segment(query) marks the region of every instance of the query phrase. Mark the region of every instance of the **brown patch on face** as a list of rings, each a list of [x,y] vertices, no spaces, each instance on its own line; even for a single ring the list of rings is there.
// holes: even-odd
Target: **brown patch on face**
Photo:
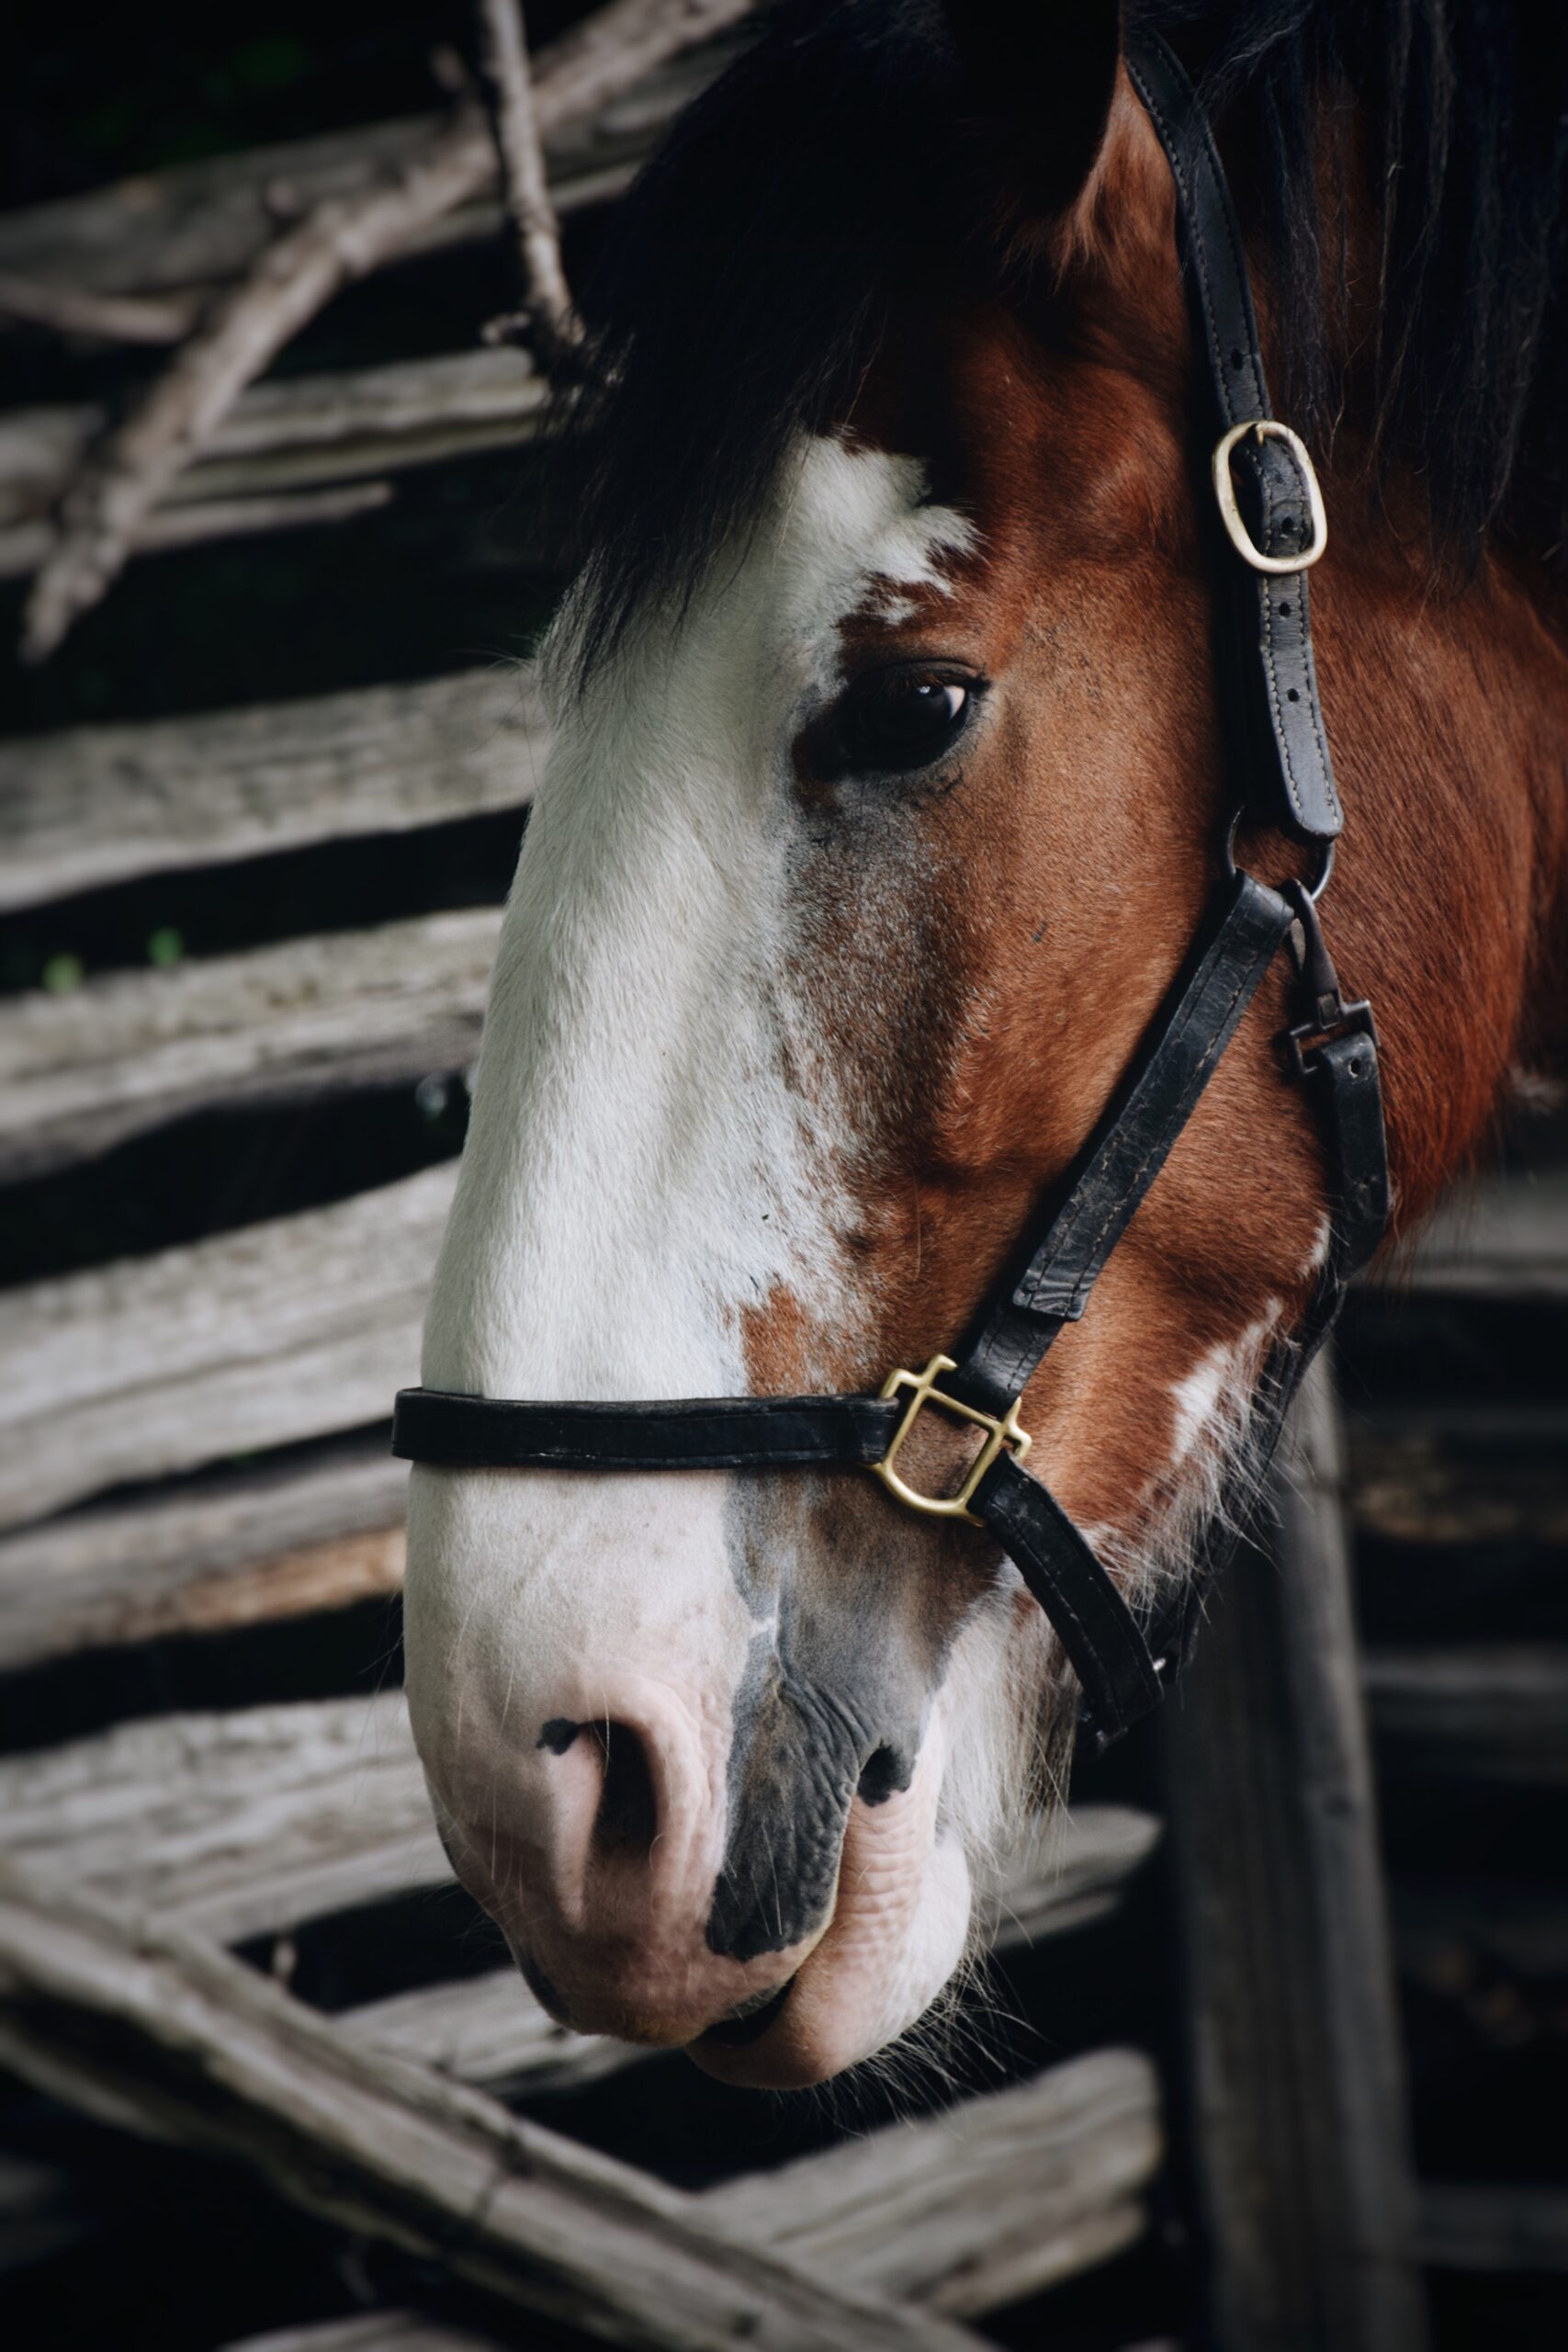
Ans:
[[[895,661],[955,664],[986,688],[971,735],[929,776],[878,782],[801,773],[812,820],[800,882],[814,990],[862,1128],[845,1252],[861,1315],[829,1348],[834,1385],[861,1389],[955,1346],[1027,1216],[1060,1185],[1180,965],[1214,887],[1216,839],[1233,797],[1224,773],[1212,645],[1213,548],[1165,167],[1141,109],[1126,96],[1100,165],[1031,298],[1015,311],[965,304],[961,288],[917,289],[845,426],[852,440],[927,459],[931,496],[977,526],[979,551],[951,565],[952,591],[875,595],[840,631],[845,675]],[[1320,675],[1349,824],[1326,916],[1347,985],[1377,1001],[1400,1223],[1417,1216],[1484,1130],[1519,1035],[1542,925],[1541,855],[1566,854],[1548,781],[1561,773],[1563,662],[1529,625],[1529,587],[1492,565],[1461,595],[1434,596],[1425,571],[1418,500],[1397,485],[1380,506],[1355,465],[1353,420],[1327,483],[1336,540],[1314,589]],[[1077,1325],[1064,1330],[1024,1400],[1038,1468],[1080,1522],[1130,1532],[1159,1487],[1177,1430],[1176,1388],[1202,1359],[1274,1314],[1288,1327],[1304,1307],[1326,1207],[1317,1130],[1276,1045],[1288,1013],[1282,956]],[[781,1301],[747,1325],[755,1386],[788,1386],[806,1352]],[[1269,836],[1245,845],[1255,869],[1274,879],[1302,865],[1291,846]]]

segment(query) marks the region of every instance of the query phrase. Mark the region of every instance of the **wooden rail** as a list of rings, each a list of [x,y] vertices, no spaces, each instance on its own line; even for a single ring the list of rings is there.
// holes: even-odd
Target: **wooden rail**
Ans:
[[[1348,1504],[1359,1530],[1398,1543],[1428,1545],[1498,1544],[1568,1544],[1568,1490],[1560,1467],[1568,1457],[1568,1408],[1513,1406],[1359,1413],[1347,1426]]]
[[[17,1524],[115,1484],[157,1478],[243,1453],[381,1421],[396,1388],[416,1378],[424,1297],[456,1173],[449,1164],[321,1210],[23,1289],[6,1298],[0,1353],[0,1524]]]
[[[1148,2224],[1141,2192],[1157,2169],[1163,2153],[1156,2086],[1147,2060],[1132,2051],[1111,2048],[1051,2070],[1014,2088],[965,2101],[944,2115],[893,2127],[771,2171],[727,2182],[700,2199],[705,2211],[741,2238],[763,2244],[836,2283],[968,2318],[1023,2299],[1118,2253],[1142,2237]]]
[[[0,1871],[0,2060],[26,2080],[115,2124],[237,2159],[280,2196],[348,2228],[412,2250],[488,2292],[619,2344],[661,2352],[731,2352],[739,2341],[774,2352],[973,2352],[975,2338],[952,2322],[838,2288],[714,2226],[699,2202],[507,2111],[478,2093],[363,2049],[222,1951],[134,1914],[73,1898],[7,1864]]]
[[[1150,2062],[1134,2050],[1109,2049],[1075,2059],[951,2111],[896,2124],[771,2172],[725,2182],[696,2199],[704,2217],[728,2234],[777,2251],[831,2284],[970,2317],[1038,2291],[1122,2251],[1147,2232],[1145,2191],[1164,2155],[1157,2086]],[[0,2203],[46,2244],[67,2245],[91,2236],[92,2215],[73,2207],[69,2179],[51,2167],[33,2166]],[[421,2346],[429,2322],[390,2312],[254,2340],[253,2344]]]
[[[1278,1495],[1280,1527],[1269,1558],[1244,1550],[1212,1600],[1190,1675],[1163,1722],[1179,1927],[1187,1978],[1185,2014],[1209,2293],[1205,2342],[1230,2352],[1422,2352],[1427,2339],[1416,2266],[1414,2189],[1404,2136],[1403,2076],[1366,1732],[1359,1707],[1336,1409],[1322,1362],[1305,1384]]]
[[[1385,1277],[1390,1283],[1465,1298],[1559,1305],[1568,1299],[1568,1170],[1523,1179],[1495,1178],[1456,1190],[1422,1231],[1417,1248]]]
[[[1554,2183],[1428,2183],[1422,2195],[1422,2258],[1433,2268],[1475,2272],[1555,2273],[1568,2272],[1568,2191]]]
[[[428,114],[349,129],[165,168],[78,195],[0,214],[0,273],[110,295],[179,294],[238,276],[277,234],[280,223],[328,198],[355,194],[407,166],[438,132],[442,118]],[[552,201],[561,214],[617,191],[673,117],[733,53],[734,42],[721,38],[653,70],[629,90],[584,114],[580,102],[587,82],[552,91],[547,51],[537,71]],[[434,226],[423,249],[493,239],[501,219],[499,200],[481,198]]]
[[[0,1535],[0,1669],[14,1669],[89,1646],[131,1643],[170,1634],[223,1629],[331,1608],[401,1587],[407,1465],[391,1459],[384,1428],[368,1440],[317,1449],[303,1460],[289,1455],[55,1518]]]
[[[221,863],[373,833],[398,832],[524,806],[532,795],[547,747],[547,735],[530,671],[520,665],[178,719],[80,729],[0,743],[0,812],[7,850],[0,867],[0,912],[153,874]]]
[[[175,1714],[126,1724],[99,1736],[0,1761],[0,1849],[62,1885],[86,1884],[224,1942],[290,1928],[304,1918],[450,1882],[451,1871],[435,1832],[400,1690],[369,1700],[302,1702],[211,1713]]]
[[[1381,1762],[1385,1770],[1501,1783],[1568,1787],[1568,1645],[1475,1645],[1371,1649],[1363,1669]]]
[[[352,373],[262,382],[244,392],[203,454],[172,487],[166,512],[381,477],[405,469],[520,446],[538,431],[548,390],[522,353],[509,349],[477,351],[389,364]],[[0,417],[0,578],[30,570],[41,543],[36,528],[53,510],[107,419],[103,409],[85,407],[9,411]]]
[[[247,2337],[224,2348],[224,2352],[503,2352],[498,2341],[464,2327],[409,2311],[375,2310],[346,2319],[291,2327]]]
[[[60,996],[39,992],[0,1006],[0,1182],[36,1175],[198,1110],[259,1108],[463,1069],[476,1057],[489,977],[500,925],[499,910],[421,917],[368,932],[314,936],[236,956],[113,978]]]

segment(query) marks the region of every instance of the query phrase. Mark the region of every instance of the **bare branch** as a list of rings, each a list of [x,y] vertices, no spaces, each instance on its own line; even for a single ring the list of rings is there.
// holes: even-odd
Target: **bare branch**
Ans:
[[[755,0],[615,0],[584,17],[541,52],[535,79],[541,132],[548,137],[568,116],[589,112],[607,104],[673,56],[728,29],[750,14]]]
[[[978,2339],[954,2323],[812,2277],[781,2255],[720,2233],[698,2200],[507,2110],[481,2094],[367,2050],[243,1963],[127,1909],[85,1900],[8,1863],[0,1871],[0,2055],[10,2072],[113,2125],[237,2160],[276,2193],[309,2212],[435,2262],[479,2290],[603,2340],[649,2352],[717,2352],[746,2341],[759,2352],[981,2352]]]
[[[500,164],[506,212],[513,236],[521,301],[517,318],[490,322],[485,339],[526,341],[547,373],[559,372],[581,339],[581,326],[573,309],[561,258],[558,227],[547,186],[521,0],[476,0],[479,60]]]
[[[490,187],[496,172],[493,145],[478,113],[465,110],[387,186],[321,202],[262,254],[241,281],[216,300],[164,373],[89,459],[62,505],[59,537],[34,582],[24,617],[23,658],[39,662],[58,646],[76,618],[98,602],[130,556],[144,519],[206,443],[243,390],[337,291],[405,251],[434,221]],[[535,88],[539,130],[605,102],[668,58],[745,16],[750,0],[615,0],[547,52]]]
[[[389,257],[412,232],[482,188],[491,164],[481,123],[466,111],[389,185],[365,197],[325,201],[274,243],[242,280],[214,302],[197,329],[125,421],[102,442],[63,503],[60,537],[32,586],[24,618],[23,657],[38,662],[56,648],[76,618],[99,601],[131,553],[143,523],[245,388],[333,295]]]
[[[321,198],[363,192],[425,145],[441,122],[430,116],[363,122],[274,146],[166,166],[62,198],[0,212],[0,269],[27,278],[116,294],[209,294],[246,268],[265,244]],[[672,21],[698,45],[711,33],[729,50],[740,1],[706,6],[694,24],[676,0],[618,0],[600,16],[611,23],[612,40],[580,28],[537,50],[533,62],[536,106],[552,167],[552,187],[558,211],[599,177],[603,166],[624,167],[643,153],[678,107],[709,82],[726,61],[716,49],[698,58],[690,47],[655,55],[647,72],[639,71],[649,30]],[[499,187],[493,209],[489,194],[426,232],[412,251],[440,250],[445,241],[474,243],[493,239],[499,212]],[[630,113],[623,117],[619,101],[636,91]],[[629,70],[637,76],[631,85],[614,77]],[[613,85],[603,106],[598,93],[606,80]]]
[[[387,506],[395,495],[391,482],[373,481],[321,491],[205,500],[147,514],[134,535],[131,553],[175,551],[217,540],[327,526],[356,518]],[[34,522],[0,529],[0,580],[29,574],[46,560],[55,537],[48,524]]]
[[[63,334],[86,336],[113,343],[161,345],[177,343],[192,329],[200,306],[197,299],[177,294],[152,297],[106,294],[87,291],[0,271],[0,322],[38,325]]]

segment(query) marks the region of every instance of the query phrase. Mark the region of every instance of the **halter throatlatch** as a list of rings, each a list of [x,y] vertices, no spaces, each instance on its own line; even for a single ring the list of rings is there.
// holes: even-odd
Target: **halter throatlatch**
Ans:
[[[1272,889],[1231,865],[1185,965],[1077,1163],[1059,1207],[1031,1223],[959,1351],[889,1375],[881,1394],[599,1404],[500,1400],[415,1387],[397,1397],[393,1453],[451,1468],[631,1470],[863,1466],[911,1511],[975,1523],[999,1544],[1052,1623],[1084,1692],[1083,1723],[1104,1746],[1156,1703],[1196,1621],[1190,1596],[1150,1641],[1087,1540],[1025,1463],[1032,1441],[1017,1420],[1021,1396],[1061,1329],[1085,1313],[1096,1281],[1189,1119],[1282,943],[1295,935],[1305,1011],[1285,1037],[1291,1067],[1318,1110],[1331,1209],[1330,1246],[1303,1325],[1272,1350],[1256,1405],[1253,1465],[1266,1460],[1303,1372],[1333,1323],[1348,1280],[1373,1253],[1388,1219],[1389,1188],[1375,1030],[1368,1004],[1344,1001],[1315,911],[1342,820],[1318,699],[1304,571],[1322,555],[1328,532],[1316,477],[1300,438],[1272,419],[1238,223],[1208,124],[1185,71],[1162,41],[1148,36],[1129,50],[1127,66],[1167,154],[1178,191],[1184,282],[1221,424],[1213,471],[1223,531],[1220,670],[1237,815],[1325,847],[1318,885]],[[907,1482],[898,1466],[905,1442],[925,1410],[953,1417],[979,1433],[981,1444],[954,1492],[929,1497]],[[1226,1513],[1206,1550],[1211,1574],[1226,1546]]]

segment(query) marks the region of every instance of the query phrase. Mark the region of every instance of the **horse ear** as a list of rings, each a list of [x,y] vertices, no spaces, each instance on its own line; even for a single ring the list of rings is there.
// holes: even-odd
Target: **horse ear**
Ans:
[[[969,108],[994,136],[997,166],[1010,196],[1036,219],[1066,211],[1083,189],[1104,141],[1121,55],[1120,0],[942,0],[943,11],[964,73]]]

